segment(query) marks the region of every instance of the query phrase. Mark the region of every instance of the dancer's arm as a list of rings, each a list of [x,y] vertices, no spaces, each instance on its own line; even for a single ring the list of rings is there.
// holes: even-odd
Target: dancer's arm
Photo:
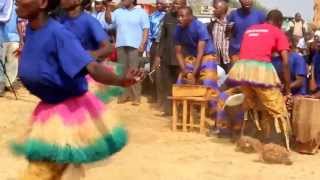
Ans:
[[[281,55],[283,66],[283,70],[284,86],[284,91],[285,95],[289,95],[291,91],[290,90],[290,72],[288,56],[288,51],[286,50],[282,51],[281,51],[280,55]]]
[[[117,76],[113,73],[106,71],[105,68],[98,63],[94,61],[92,62],[90,62],[86,67],[86,68],[88,72],[92,77],[95,80],[101,83],[109,85],[122,86],[126,87],[134,84],[141,80],[143,76],[143,72],[141,71],[135,70],[131,70],[123,77],[119,77]]]
[[[113,49],[111,43],[107,40],[106,40],[102,42],[101,41],[99,49],[95,50],[96,51],[91,51],[90,54],[96,59],[104,58],[105,57],[112,52]]]

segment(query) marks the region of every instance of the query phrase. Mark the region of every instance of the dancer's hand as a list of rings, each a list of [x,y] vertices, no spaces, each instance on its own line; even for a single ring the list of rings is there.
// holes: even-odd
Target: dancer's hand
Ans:
[[[293,98],[291,94],[287,95],[284,97],[285,99],[286,106],[289,111],[291,111],[293,108]]]
[[[124,78],[121,79],[121,86],[126,87],[132,86],[133,85],[143,80],[144,78],[144,72],[145,71],[141,70],[132,69],[128,71]]]

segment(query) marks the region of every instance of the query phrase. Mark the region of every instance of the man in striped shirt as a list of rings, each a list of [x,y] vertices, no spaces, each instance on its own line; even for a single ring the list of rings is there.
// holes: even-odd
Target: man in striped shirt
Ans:
[[[227,72],[229,71],[230,67],[229,47],[229,43],[228,30],[229,26],[226,18],[228,10],[228,3],[224,0],[217,0],[213,2],[214,10],[214,18],[211,22],[208,27],[209,32],[212,36],[213,42],[216,46],[217,50],[218,61],[221,67]]]

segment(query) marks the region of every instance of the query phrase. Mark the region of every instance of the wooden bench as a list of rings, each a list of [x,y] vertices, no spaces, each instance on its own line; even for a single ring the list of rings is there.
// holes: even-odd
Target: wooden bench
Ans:
[[[182,132],[187,132],[188,130],[199,129],[200,133],[202,134],[206,133],[206,125],[210,125],[214,124],[213,120],[211,118],[207,118],[206,115],[209,103],[212,100],[208,98],[198,97],[170,97],[168,98],[172,100],[173,107],[172,128],[173,131],[177,131],[177,127],[182,127]],[[197,121],[195,118],[195,111],[196,113],[195,107],[198,107],[196,106],[200,106],[200,119]],[[179,119],[179,110],[178,106],[182,104],[182,119]],[[197,125],[196,122],[200,122]]]

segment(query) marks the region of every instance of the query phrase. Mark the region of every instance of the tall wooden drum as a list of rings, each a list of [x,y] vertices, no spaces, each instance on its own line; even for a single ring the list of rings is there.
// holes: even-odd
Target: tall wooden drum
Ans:
[[[292,116],[293,134],[295,136],[296,144],[296,150],[301,153],[308,154],[316,154],[320,146],[320,100],[302,97],[295,97],[294,100],[293,112]]]

